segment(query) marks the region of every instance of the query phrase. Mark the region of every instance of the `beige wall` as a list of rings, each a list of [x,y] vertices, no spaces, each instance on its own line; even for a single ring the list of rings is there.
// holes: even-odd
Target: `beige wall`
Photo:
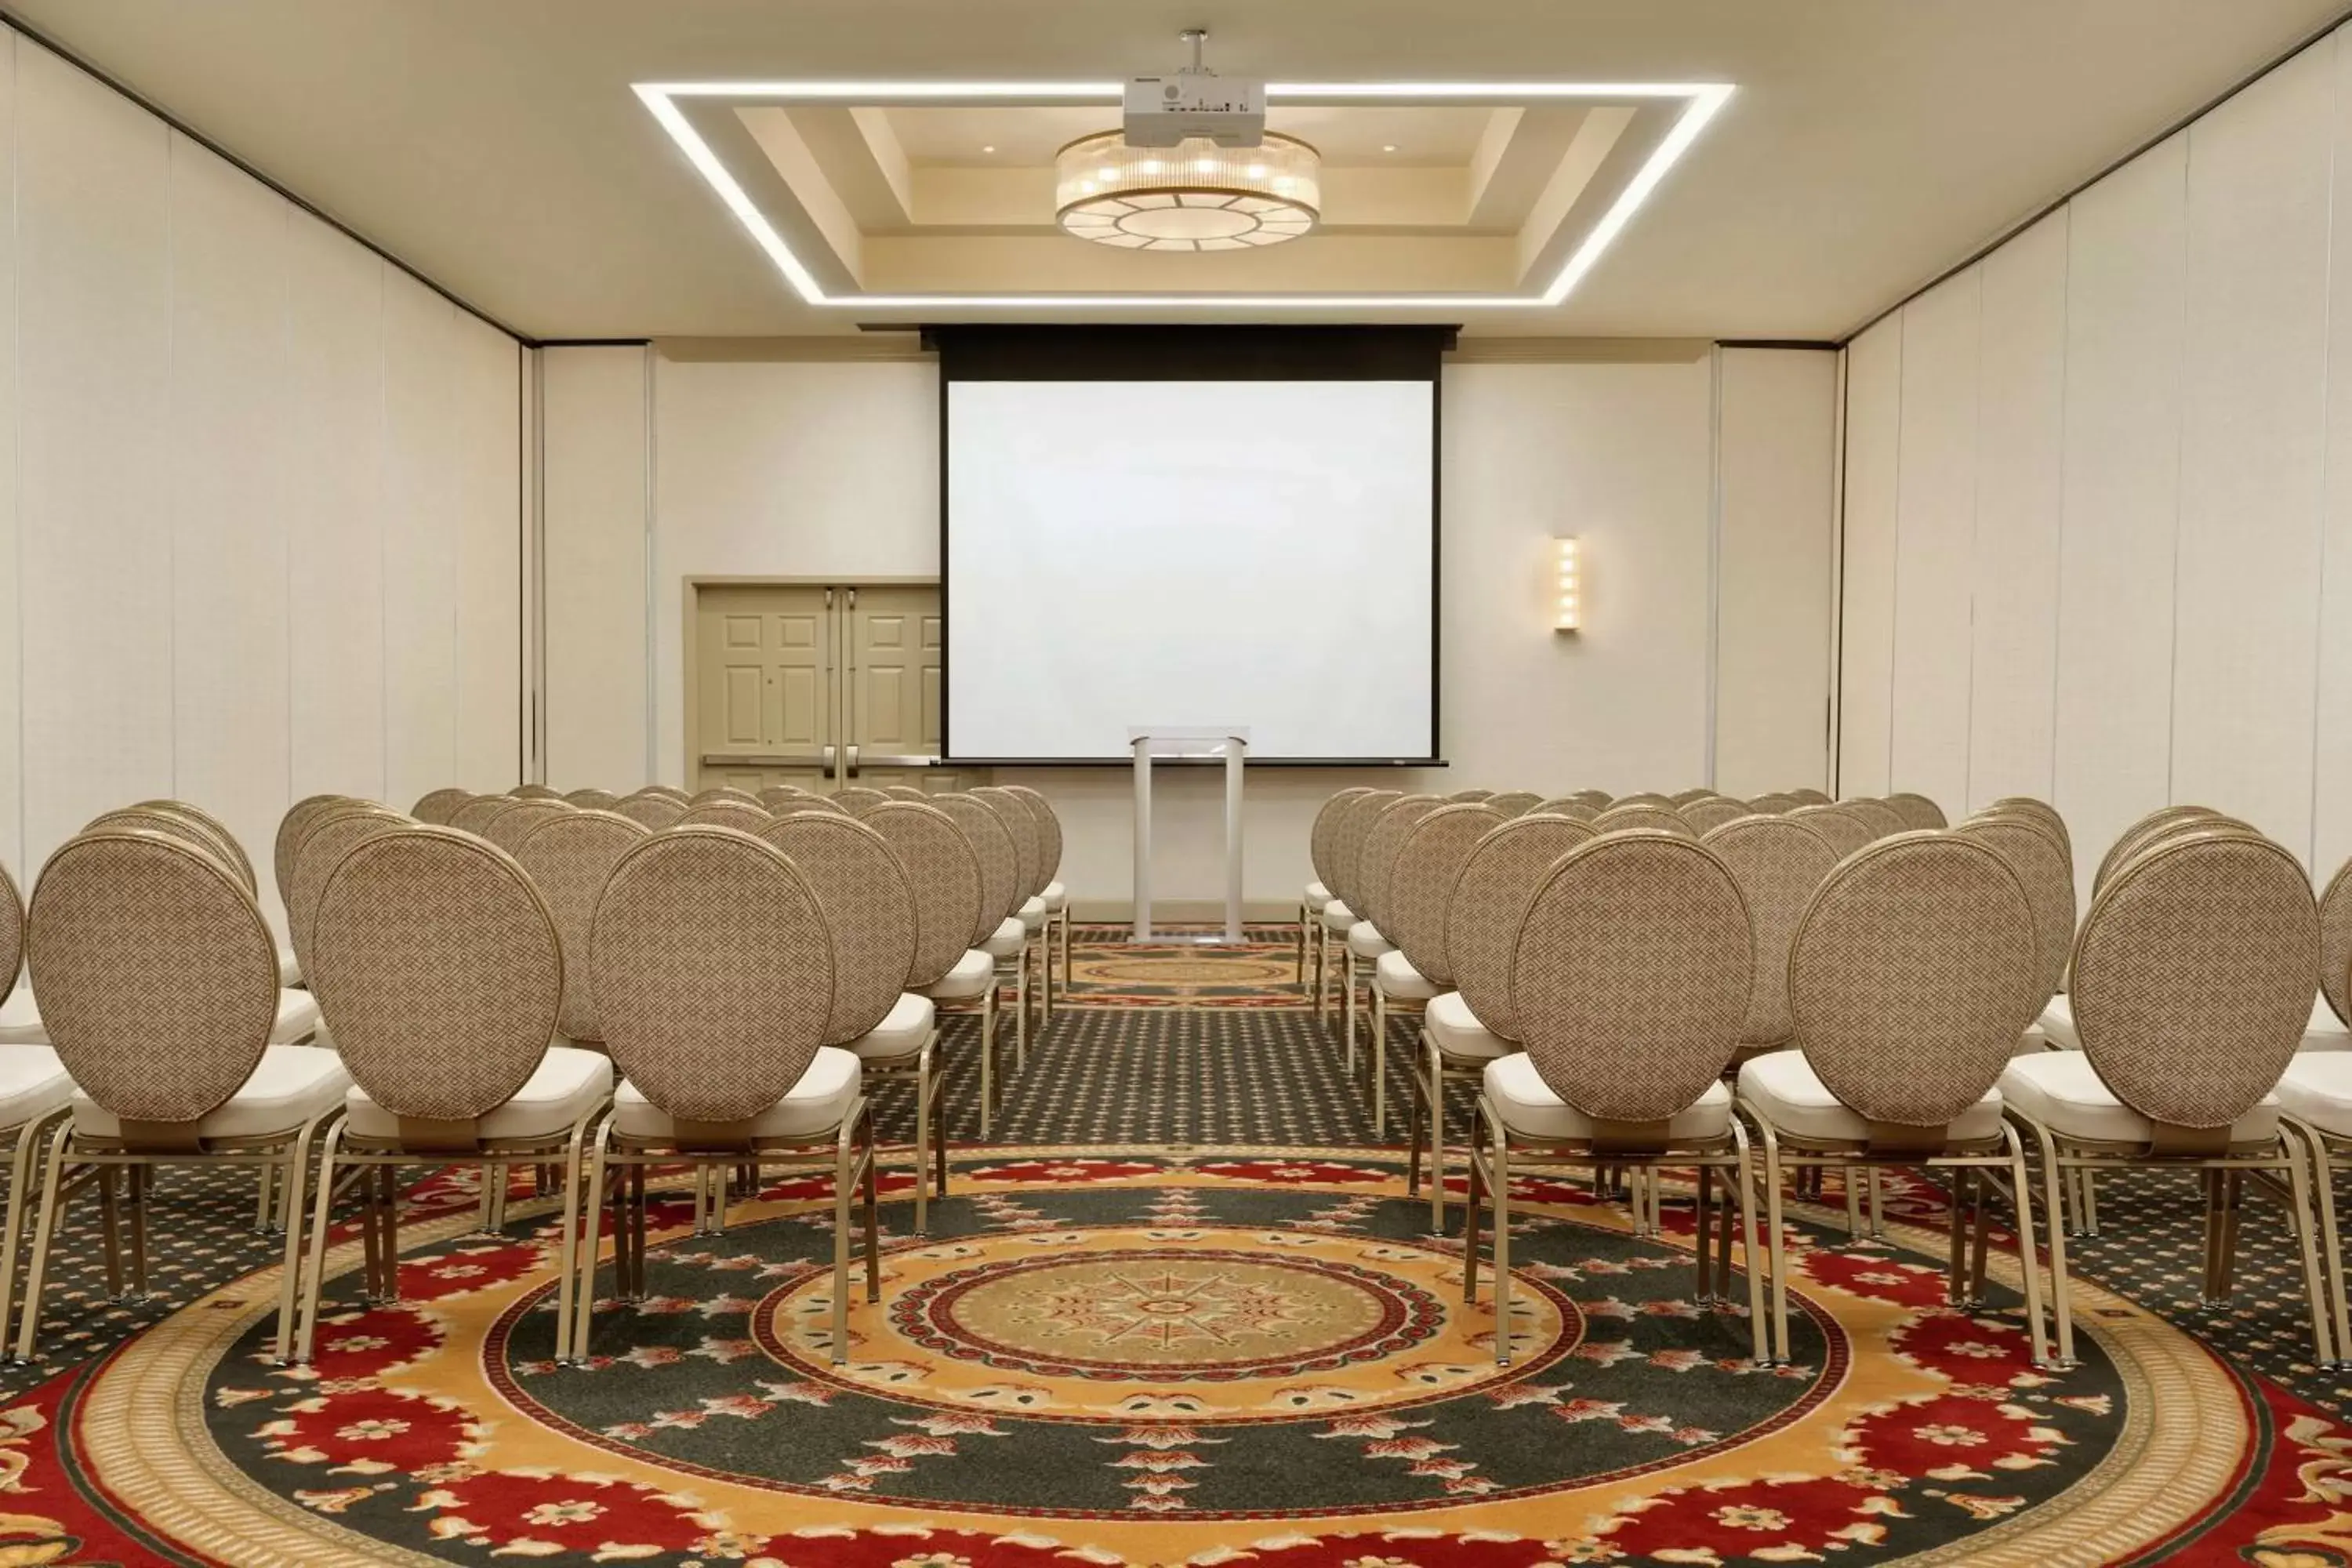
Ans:
[[[262,869],[264,904],[275,904],[268,851],[289,801],[322,790],[407,801],[438,784],[503,787],[517,778],[522,725],[520,347],[37,45],[0,35],[0,282],[13,296],[0,323],[0,863],[26,882],[55,847],[100,810],[156,795],[189,798],[226,819]]]
[[[1737,456],[1717,497],[1717,357],[1702,345],[1668,355],[1634,344],[1622,360],[1593,360],[1453,363],[1443,384],[1443,746],[1453,766],[1428,773],[1260,771],[1249,780],[1247,890],[1254,901],[1296,899],[1313,811],[1333,789],[1361,781],[1407,787],[1675,788],[1704,782],[1715,750],[1745,790],[1818,782],[1826,771],[1819,708],[1826,681],[1833,355],[1741,350],[1722,367]],[[684,579],[701,575],[921,576],[938,572],[938,380],[931,363],[675,360],[655,357],[652,612],[656,761],[662,779],[684,779],[681,619]],[[627,644],[628,619],[565,604],[619,605],[645,584],[620,558],[619,540],[646,521],[614,500],[625,484],[569,485],[561,468],[625,439],[638,406],[625,384],[558,419],[563,377],[628,374],[612,358],[595,371],[559,369],[563,359],[631,351],[547,349],[550,666],[556,680],[562,622],[596,617],[595,636]],[[1130,887],[1131,782],[1122,771],[1051,769],[1003,776],[1043,788],[1061,807],[1068,837],[1064,879],[1085,902],[1118,904]],[[1221,889],[1219,784],[1205,773],[1175,770],[1161,777],[1155,889],[1162,899],[1211,899]],[[550,780],[560,785],[633,783],[646,716],[625,700],[586,702],[597,687],[583,681],[571,714],[551,700]],[[1584,540],[1589,591],[1585,630],[1571,638],[1550,632],[1548,610],[1549,540],[1571,531]],[[1794,739],[1757,720],[1759,708],[1811,715]],[[1740,667],[1727,687],[1741,711],[1727,723],[1714,678],[1719,660]],[[1743,574],[1717,595],[1713,570],[1719,542]],[[593,550],[622,581],[593,587]],[[614,670],[646,650],[604,646]]]

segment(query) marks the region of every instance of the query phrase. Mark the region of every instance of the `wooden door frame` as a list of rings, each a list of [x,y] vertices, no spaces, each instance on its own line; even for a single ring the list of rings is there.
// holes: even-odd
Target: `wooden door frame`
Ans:
[[[859,574],[856,581],[845,581],[842,574],[690,574],[682,578],[683,688],[681,694],[684,743],[683,779],[697,779],[700,764],[698,643],[699,594],[703,588],[773,587],[849,589],[864,586],[941,586],[939,575]]]

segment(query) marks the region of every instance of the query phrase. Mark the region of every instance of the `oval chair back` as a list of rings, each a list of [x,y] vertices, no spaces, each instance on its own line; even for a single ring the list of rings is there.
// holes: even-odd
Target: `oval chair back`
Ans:
[[[675,824],[687,809],[684,804],[669,794],[650,790],[638,792],[624,798],[614,808],[615,812],[653,831],[660,831]]]
[[[1582,802],[1591,807],[1595,814],[1612,805],[1612,798],[1607,790],[1587,789],[1572,793],[1570,798]]]
[[[2212,808],[2195,805],[2179,805],[2158,808],[2127,826],[2113,841],[2102,858],[2094,874],[2091,895],[2095,900],[2115,870],[2133,856],[2145,839],[2177,824],[2219,817],[2221,814]]]
[[[731,802],[756,806],[760,804],[757,795],[748,790],[734,785],[716,785],[705,788],[686,798],[686,804],[691,808],[721,802]]]
[[[1449,804],[1475,803],[1484,801],[1490,797],[1494,792],[1481,788],[1470,788],[1451,793],[1445,798]]]
[[[783,797],[770,803],[767,809],[772,818],[812,812],[846,817],[853,815],[832,797],[812,795]]]
[[[648,784],[636,793],[648,793],[664,795],[675,800],[682,805],[688,804],[691,798],[687,791],[678,786],[656,784]]]
[[[2110,879],[2137,858],[2171,842],[2208,830],[2231,829],[2252,832],[2255,830],[2244,821],[2217,813],[2211,813],[2198,817],[2177,820],[2164,824],[2137,837],[2128,853],[2117,858],[2110,870]]]
[[[1768,793],[1753,798],[1748,804],[1752,812],[1763,815],[1781,815],[1796,810],[1801,803],[1791,795],[1780,793]]]
[[[707,826],[730,828],[755,836],[772,819],[771,811],[749,797],[723,796],[691,805],[670,825],[671,828]]]
[[[1630,831],[1662,832],[1694,838],[1698,837],[1689,822],[1671,805],[1643,802],[1629,804],[1621,802],[1597,816],[1591,824],[1596,833],[1604,834]]]
[[[219,818],[200,807],[187,802],[171,799],[153,799],[138,803],[133,809],[151,810],[168,814],[194,824],[211,835],[249,892],[258,894],[256,868],[236,834]]]
[[[1871,830],[1874,841],[1911,830],[1900,813],[1881,799],[1857,797],[1841,803],[1843,809],[1864,823]]]
[[[979,919],[967,941],[967,947],[978,948],[993,937],[1003,921],[1017,908],[1017,854],[1010,834],[993,809],[966,793],[943,793],[931,803],[934,808],[947,815],[965,835],[980,864],[982,878],[982,900]]]
[[[1726,797],[1709,795],[1675,808],[1694,832],[1704,837],[1714,829],[1755,815],[1745,802]]]
[[[1946,813],[1931,799],[1923,795],[1905,792],[1885,797],[1884,803],[1902,819],[1907,830],[1942,831],[1949,825]]]
[[[927,798],[927,792],[914,786],[902,784],[885,785],[883,792],[889,799],[920,801]]]
[[[1402,796],[1402,792],[1368,788],[1348,804],[1335,826],[1331,844],[1332,869],[1337,878],[1325,882],[1357,921],[1368,918],[1359,870],[1364,840],[1381,811]]]
[[[1868,823],[1844,806],[1834,805],[1808,805],[1796,807],[1785,815],[1811,827],[1829,842],[1840,860],[1873,842],[1876,836]]]
[[[2071,835],[2061,814],[2048,803],[2034,797],[2023,796],[2006,796],[1996,800],[1986,809],[1992,812],[2013,813],[2032,816],[2053,833],[2072,858]]]
[[[1677,792],[1670,797],[1670,803],[1679,810],[1696,801],[1711,798],[1719,798],[1717,792],[1710,788],[1699,787]]]
[[[760,804],[772,810],[785,800],[806,796],[811,793],[802,786],[791,784],[764,786],[756,792],[756,797]]]
[[[1369,786],[1355,786],[1334,793],[1320,805],[1311,826],[1309,845],[1310,863],[1315,879],[1336,898],[1339,898],[1339,882],[1336,867],[1336,842],[1339,826],[1349,809],[1363,795],[1371,792]],[[1475,792],[1482,797],[1485,792]]]
[[[430,825],[446,825],[457,809],[474,797],[471,791],[457,787],[444,787],[430,791],[417,799],[408,814],[418,823]]]
[[[2233,1124],[2275,1087],[2308,1027],[2321,948],[2318,909],[2299,865],[2285,848],[2247,829],[2219,826],[2169,840],[2119,865],[2094,900],[2073,950],[2070,996],[2082,1044],[2099,1077],[2118,1099],[2158,1124],[2209,1131]]]
[[[588,953],[594,912],[605,882],[623,856],[650,834],[649,828],[614,811],[579,810],[544,817],[523,837],[513,854],[546,901],[564,955],[562,997],[556,1029],[572,1041],[602,1042],[604,1029],[594,1003]]]
[[[795,813],[772,819],[760,837],[784,854],[807,880],[833,937],[835,962],[832,1000],[819,1043],[835,1047],[857,1040],[879,1026],[898,1002],[913,967],[918,940],[918,916],[913,886],[897,854],[877,830],[841,813]]]
[[[1484,804],[1504,815],[1507,818],[1515,817],[1538,807],[1544,798],[1535,791],[1503,791],[1488,796]]]
[[[1712,850],[1685,835],[1632,833],[1598,837],[1561,856],[1539,877],[1514,943],[1509,975],[1511,1009],[1530,1060],[1544,1081],[1565,1103],[1600,1122],[1664,1142],[1665,1124],[1717,1084],[1735,1054],[1749,1002],[1754,958],[1748,911],[1734,874]]]
[[[2322,994],[2339,1020],[2352,1027],[2352,858],[2333,876],[2318,905],[2321,925],[2320,975]],[[5,963],[5,894],[0,894],[0,964]]]
[[[1789,965],[1790,1001],[1798,1045],[1829,1092],[1868,1121],[1911,1128],[1944,1128],[1984,1098],[2017,1049],[2019,1034],[2038,1010],[2032,998],[2041,964],[2027,893],[2009,864],[1988,845],[1954,835],[1920,832],[1879,840],[1842,860],[1816,892],[1798,924]]]
[[[5,867],[0,867],[0,999],[5,999],[16,985],[23,958],[25,930],[25,912],[18,889]]]
[[[1709,830],[1701,840],[1727,867],[1740,889],[1753,925],[1754,967],[1748,1009],[1738,1035],[1742,1048],[1753,1050],[1782,1045],[1793,1032],[1788,996],[1788,965],[1796,926],[1819,887],[1842,858],[1829,841],[1795,814],[1770,816],[1749,814]]]
[[[943,978],[971,947],[982,904],[982,875],[979,857],[956,822],[939,807],[928,802],[888,801],[856,820],[876,831],[893,849],[909,881],[916,906],[916,948],[904,985],[911,989],[929,985]]]
[[[1660,792],[1635,792],[1610,802],[1610,806],[1652,806],[1672,810],[1675,804],[1671,797]]]
[[[563,797],[566,803],[581,810],[611,811],[619,803],[619,796],[611,791],[594,787],[585,787],[569,792]]]
[[[1042,893],[1057,877],[1064,851],[1064,838],[1057,814],[1045,795],[1032,786],[1008,785],[1003,788],[1030,810],[1038,826],[1038,840],[1041,862],[1036,893]],[[921,792],[918,791],[915,796],[921,799]]]
[[[1013,912],[1016,913],[1028,900],[1037,897],[1046,884],[1039,875],[1043,850],[1038,839],[1036,818],[1024,802],[1006,790],[993,786],[978,786],[969,792],[971,795],[993,810],[1013,841],[1015,858],[1015,889]]]
[[[1486,832],[1472,847],[1456,879],[1448,905],[1446,954],[1455,988],[1481,1026],[1501,1039],[1517,1040],[1520,1029],[1511,1008],[1510,973],[1520,922],[1533,892],[1554,861],[1596,837],[1591,826],[1570,817],[1530,815],[1510,819]]]
[[[885,791],[867,786],[858,785],[846,785],[835,791],[833,797],[848,814],[855,816],[890,798]]]
[[[2024,889],[2032,915],[2038,957],[2032,1010],[2026,1022],[2030,1025],[2058,992],[2075,932],[2076,906],[2072,859],[2065,847],[2038,820],[2021,814],[1989,811],[1969,818],[1954,830],[1960,836],[1987,845],[2003,858]]]
[[[551,818],[575,814],[576,809],[560,798],[533,797],[519,802],[516,807],[495,817],[483,837],[511,856],[532,830]]]
[[[103,813],[84,826],[81,832],[154,832],[200,847],[236,875],[249,894],[256,890],[238,861],[231,855],[222,836],[185,816],[148,806],[133,806]]]
[[[333,794],[322,794],[308,797],[291,806],[282,817],[273,841],[273,878],[278,890],[281,907],[290,908],[293,880],[300,841],[321,815],[335,808],[352,805],[373,805],[351,796]]]
[[[564,990],[562,949],[556,921],[529,873],[502,848],[446,827],[418,825],[394,829],[365,840],[342,858],[328,879],[314,917],[309,980],[333,1027],[336,1048],[353,1079],[382,1109],[406,1122],[468,1123],[510,1100],[537,1070],[557,1026]]]
[[[411,820],[381,805],[355,805],[337,808],[315,820],[297,848],[293,890],[286,910],[288,935],[302,974],[310,973],[309,944],[318,901],[334,868],[352,847],[379,833],[411,825]]]
[[[681,1122],[722,1126],[744,1122],[780,1101],[814,1062],[832,1005],[835,952],[824,915],[808,881],[783,854],[755,837],[724,827],[690,825],[653,835],[624,855],[608,880],[593,922],[590,962],[608,1051],[625,1078],[656,1108]]]
[[[534,783],[525,783],[515,785],[509,793],[520,799],[544,799],[560,800],[562,793],[544,784]]]
[[[1393,865],[1407,836],[1421,820],[1444,804],[1441,797],[1426,795],[1408,795],[1388,804],[1366,832],[1355,876],[1365,900],[1363,907],[1349,906],[1393,945],[1393,915],[1387,899]]]
[[[1820,789],[1806,787],[1784,792],[1787,796],[1801,805],[1825,805],[1833,804],[1831,796]]]
[[[477,795],[464,803],[452,812],[446,826],[487,837],[491,825],[499,816],[521,805],[516,797],[505,795]]]
[[[102,830],[78,836],[50,857],[36,886],[29,912],[26,957],[48,1037],[79,1089],[126,1124],[183,1124],[201,1118],[234,1095],[259,1062],[276,1017],[279,985],[275,943],[250,893],[215,855],[193,843],[151,832]]]
[[[1469,802],[1445,805],[1422,816],[1406,835],[1391,870],[1387,899],[1394,928],[1392,939],[1416,972],[1437,986],[1451,987],[1454,972],[1446,955],[1448,916],[1456,879],[1478,839],[1508,819],[1486,804]]]

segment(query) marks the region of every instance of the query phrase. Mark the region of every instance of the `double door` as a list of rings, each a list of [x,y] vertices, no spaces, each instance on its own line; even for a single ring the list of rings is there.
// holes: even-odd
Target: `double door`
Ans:
[[[695,788],[729,784],[750,789],[791,783],[826,793],[853,783],[877,788],[906,783],[929,790],[956,789],[971,781],[935,765],[941,739],[941,617],[936,584],[705,584],[697,585],[694,624]]]

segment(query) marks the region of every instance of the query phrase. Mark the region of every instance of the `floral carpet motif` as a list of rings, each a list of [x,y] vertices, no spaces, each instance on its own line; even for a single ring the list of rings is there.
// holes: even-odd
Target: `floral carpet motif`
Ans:
[[[1134,942],[1126,926],[1082,925],[1074,931],[1067,1005],[1080,1007],[1300,1008],[1312,1004],[1299,984],[1296,924],[1245,926],[1243,944],[1203,946],[1192,942]],[[1194,937],[1209,932],[1206,927],[1162,928]]]
[[[2033,1371],[2010,1283],[1979,1310],[1947,1307],[1936,1231],[1898,1226],[1895,1247],[1841,1247],[1811,1211],[1797,1217],[1796,1365],[1761,1370],[1748,1363],[1744,1286],[1730,1303],[1694,1300],[1687,1205],[1669,1204],[1664,1237],[1643,1237],[1580,1181],[1519,1179],[1513,1321],[1461,1298],[1459,1241],[1431,1236],[1391,1158],[1360,1151],[1218,1151],[1180,1159],[1110,1148],[974,1152],[925,1237],[888,1237],[879,1303],[853,1305],[846,1362],[831,1361],[829,1231],[822,1181],[782,1182],[736,1208],[725,1234],[693,1236],[684,1202],[657,1205],[646,1298],[598,1303],[590,1363],[551,1363],[551,1239],[533,1218],[487,1237],[447,1217],[408,1234],[400,1305],[366,1307],[337,1283],[312,1368],[273,1368],[263,1354],[271,1275],[236,1281],[0,1415],[0,1563],[120,1563],[618,1562],[946,1568],[1249,1562],[1282,1568],[1629,1563],[2231,1563],[2307,1568],[2346,1562],[2347,1440],[2333,1424],[2276,1389],[2251,1383],[2162,1321],[2084,1285],[2084,1366],[2059,1378]]]

